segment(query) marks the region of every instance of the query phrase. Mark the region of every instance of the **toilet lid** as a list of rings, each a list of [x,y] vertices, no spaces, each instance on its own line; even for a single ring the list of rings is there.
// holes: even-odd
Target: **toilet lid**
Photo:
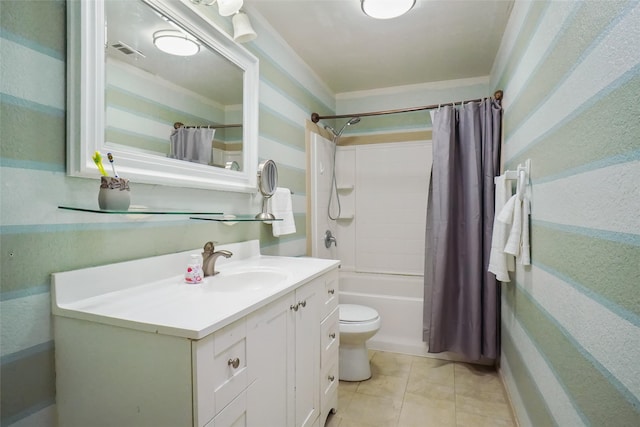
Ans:
[[[379,317],[378,313],[375,309],[368,307],[360,305],[350,304],[339,304],[339,318],[340,322],[364,322],[373,320]]]

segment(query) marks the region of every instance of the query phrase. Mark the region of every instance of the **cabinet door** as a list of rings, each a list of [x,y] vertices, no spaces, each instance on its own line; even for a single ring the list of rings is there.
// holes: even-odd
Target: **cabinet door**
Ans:
[[[294,292],[249,315],[247,322],[247,352],[249,371],[249,381],[251,385],[247,391],[247,426],[276,426],[281,427],[292,426],[294,406],[293,382],[295,362],[294,343],[295,336],[293,311],[291,307],[294,303]]]
[[[296,303],[299,307],[294,313],[296,321],[295,326],[295,345],[296,351],[295,368],[295,427],[310,427],[319,417],[319,396],[320,318],[322,301],[321,296],[324,289],[324,281],[319,278],[296,290]]]

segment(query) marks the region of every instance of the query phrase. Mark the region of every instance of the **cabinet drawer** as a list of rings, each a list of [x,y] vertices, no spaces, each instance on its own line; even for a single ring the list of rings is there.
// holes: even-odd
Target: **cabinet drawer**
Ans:
[[[335,362],[327,368],[322,370],[320,381],[321,391],[321,403],[322,413],[325,418],[329,411],[329,410],[333,409],[337,410],[337,391],[339,382],[338,371],[338,362],[336,358]]]
[[[338,271],[339,270],[335,269],[322,276],[322,280],[324,280],[324,294],[323,305],[321,317],[323,319],[333,311],[337,307],[338,303],[339,284],[338,279]]]
[[[247,396],[246,391],[243,392],[237,397],[215,417],[215,418],[205,425],[205,427],[247,427],[247,418],[246,414],[247,404]]]
[[[243,319],[227,326],[205,338],[194,343],[195,348],[193,352],[193,379],[196,392],[194,413],[196,417],[196,425],[200,426],[211,419],[226,406],[247,387],[246,326],[246,321]]]
[[[321,326],[321,366],[323,367],[328,364],[332,363],[332,360],[337,358],[337,353],[339,345],[339,311],[337,306],[330,315],[322,321]]]

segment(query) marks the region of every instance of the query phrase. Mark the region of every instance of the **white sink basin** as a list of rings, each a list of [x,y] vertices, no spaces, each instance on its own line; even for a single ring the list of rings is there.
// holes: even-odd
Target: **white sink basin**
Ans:
[[[259,291],[272,288],[282,283],[289,278],[290,274],[286,271],[278,268],[262,267],[251,267],[247,268],[240,268],[229,270],[223,270],[217,275],[205,278],[204,284],[208,291],[230,293],[252,291]]]

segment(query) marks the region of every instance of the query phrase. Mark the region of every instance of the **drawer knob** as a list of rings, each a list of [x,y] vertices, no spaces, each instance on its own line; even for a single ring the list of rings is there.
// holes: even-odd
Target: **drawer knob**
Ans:
[[[334,295],[333,294],[335,293],[335,289],[330,289],[328,290],[328,294]]]
[[[298,311],[299,307],[299,306],[298,302],[297,304],[292,305],[291,304],[290,309],[294,311]]]
[[[239,367],[240,363],[240,359],[236,357],[237,358],[229,359],[228,362],[228,366],[232,366],[235,369]]]
[[[332,375],[329,375],[328,377],[329,381],[333,382],[335,379],[336,378]]]
[[[306,300],[302,300],[304,301],[300,301],[298,304],[304,308],[305,306],[306,308]]]
[[[334,331],[333,333],[330,333],[329,336],[330,338],[335,339],[336,335]]]

